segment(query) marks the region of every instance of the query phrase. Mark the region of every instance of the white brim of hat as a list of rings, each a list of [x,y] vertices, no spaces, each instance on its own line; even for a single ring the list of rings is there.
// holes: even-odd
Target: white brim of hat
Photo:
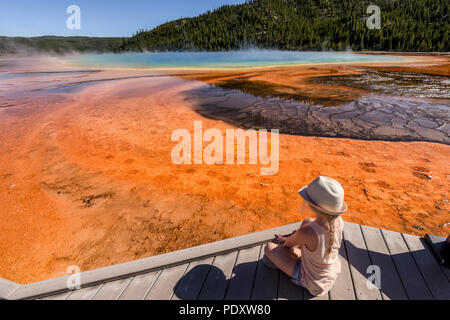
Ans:
[[[343,202],[343,206],[341,211],[336,212],[332,212],[317,206],[311,200],[306,193],[307,187],[306,185],[305,187],[301,188],[298,192],[302,198],[306,201],[313,207],[319,211],[328,215],[338,216],[343,214],[347,212],[348,210],[348,206],[346,202]]]

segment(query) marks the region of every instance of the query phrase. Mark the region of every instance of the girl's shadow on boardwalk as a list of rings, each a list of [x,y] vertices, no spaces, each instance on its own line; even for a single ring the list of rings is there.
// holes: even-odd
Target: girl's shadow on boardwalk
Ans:
[[[312,298],[313,297],[302,288],[291,283],[288,277],[278,270],[273,270],[266,267],[261,260],[237,264],[234,268],[232,275],[227,277],[221,269],[215,266],[204,264],[196,266],[186,273],[177,283],[174,287],[174,298],[185,300],[250,300],[295,299],[299,300]],[[279,291],[279,283],[283,283],[284,290]]]

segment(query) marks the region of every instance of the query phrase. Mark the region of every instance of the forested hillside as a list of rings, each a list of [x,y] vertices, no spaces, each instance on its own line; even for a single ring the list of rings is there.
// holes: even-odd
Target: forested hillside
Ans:
[[[125,39],[123,38],[110,38],[88,37],[71,37],[47,36],[27,38],[23,37],[4,37],[0,36],[0,55],[5,54],[49,53],[60,54],[75,52],[92,52],[99,53],[116,51],[121,46],[123,46]]]
[[[151,30],[141,30],[135,35],[127,40],[119,47],[119,51],[212,50],[210,51],[241,49],[248,47],[273,48],[288,50],[347,50],[426,51],[450,51],[449,46],[449,14],[450,0],[280,0],[253,0],[241,5],[225,6],[194,18],[186,18],[166,23]],[[369,30],[366,25],[366,20],[370,15],[365,12],[370,4],[377,4],[381,9],[381,29]]]

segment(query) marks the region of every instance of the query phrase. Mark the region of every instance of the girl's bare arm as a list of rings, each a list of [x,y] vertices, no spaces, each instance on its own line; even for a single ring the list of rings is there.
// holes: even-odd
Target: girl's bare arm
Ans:
[[[285,247],[289,248],[300,247],[306,244],[310,244],[312,237],[312,230],[305,225],[302,225],[302,226],[296,233],[292,235],[287,238],[284,244]]]

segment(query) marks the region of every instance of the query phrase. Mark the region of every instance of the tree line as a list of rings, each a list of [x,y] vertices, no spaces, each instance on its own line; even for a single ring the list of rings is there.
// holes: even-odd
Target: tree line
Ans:
[[[449,13],[450,1],[446,0],[284,0],[252,0],[240,5],[227,5],[193,18],[183,18],[163,24],[151,30],[140,30],[130,38],[126,39],[116,48],[115,52],[132,51],[161,51],[198,50],[217,51],[242,49],[252,47],[288,50],[345,50],[422,51],[449,52]],[[377,4],[381,10],[381,29],[367,29],[366,20],[371,16],[367,12],[368,5]]]

